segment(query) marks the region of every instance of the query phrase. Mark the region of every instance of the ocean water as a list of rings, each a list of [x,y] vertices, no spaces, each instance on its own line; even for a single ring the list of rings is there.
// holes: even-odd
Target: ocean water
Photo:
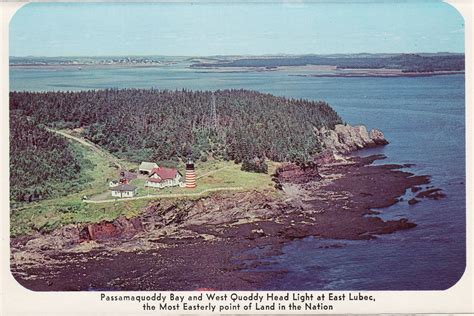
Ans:
[[[415,166],[405,169],[418,175],[431,174],[432,185],[441,188],[448,197],[439,201],[425,200],[410,207],[405,200],[381,211],[384,219],[406,217],[418,224],[416,228],[387,235],[369,241],[321,240],[312,237],[292,242],[283,248],[283,255],[267,258],[267,265],[260,269],[285,269],[289,271],[285,277],[264,285],[264,289],[301,290],[443,290],[454,285],[463,276],[466,260],[465,138],[465,84],[463,75],[426,77],[370,78],[316,78],[295,76],[291,73],[276,72],[226,73],[201,72],[186,68],[179,64],[157,68],[85,68],[80,71],[76,69],[27,69],[11,68],[10,73],[10,90],[28,90],[32,91],[101,89],[111,87],[123,88],[198,89],[210,89],[245,88],[290,97],[327,101],[348,124],[363,124],[370,128],[380,128],[390,142],[388,146],[359,152],[359,156],[377,153],[385,154],[388,158],[377,163],[409,163]],[[339,247],[327,249],[323,247],[337,243]]]

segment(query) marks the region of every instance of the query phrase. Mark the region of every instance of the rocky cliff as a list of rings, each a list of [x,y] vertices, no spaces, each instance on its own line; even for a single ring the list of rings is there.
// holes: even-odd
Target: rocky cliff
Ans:
[[[337,124],[334,130],[327,129],[324,127],[315,130],[316,135],[320,140],[326,150],[343,154],[347,154],[355,150],[389,144],[381,131],[376,129],[372,129],[369,134],[366,127],[362,125],[353,126],[349,125]]]

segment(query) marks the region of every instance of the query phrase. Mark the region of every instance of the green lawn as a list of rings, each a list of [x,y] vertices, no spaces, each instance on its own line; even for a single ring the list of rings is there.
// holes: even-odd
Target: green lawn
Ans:
[[[139,178],[133,179],[130,183],[138,188],[137,193],[137,197],[150,195],[155,196],[174,194],[179,194],[200,193],[211,189],[234,188],[242,188],[242,190],[256,190],[273,189],[274,184],[271,180],[270,174],[274,172],[276,164],[270,162],[269,169],[269,174],[263,174],[244,172],[240,170],[241,165],[228,161],[220,161],[212,160],[204,163],[202,162],[196,164],[197,187],[194,189],[189,189],[177,186],[159,189],[155,188],[145,187],[146,178]],[[104,193],[89,197],[93,201],[110,200],[112,197],[110,193],[104,191]],[[184,165],[177,168],[184,174]],[[119,198],[116,202],[120,202]]]

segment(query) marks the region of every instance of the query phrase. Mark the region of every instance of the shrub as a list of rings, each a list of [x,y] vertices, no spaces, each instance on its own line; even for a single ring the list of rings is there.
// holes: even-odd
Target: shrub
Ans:
[[[268,166],[265,161],[264,159],[255,158],[253,159],[245,159],[243,160],[241,169],[242,171],[260,173],[268,173]]]

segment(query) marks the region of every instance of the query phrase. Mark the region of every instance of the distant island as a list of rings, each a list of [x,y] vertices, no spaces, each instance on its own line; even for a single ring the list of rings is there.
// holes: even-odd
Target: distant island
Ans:
[[[314,65],[323,66],[334,66],[339,69],[395,69],[400,70],[405,73],[412,72],[456,71],[463,71],[465,67],[464,54],[404,54],[394,55],[388,54],[384,55],[374,54],[334,55],[325,56],[321,55],[291,56],[283,56],[260,58],[241,58],[233,60],[221,62],[218,61],[209,63],[203,62],[191,64],[191,67],[196,68],[223,67],[261,67],[268,68],[304,66]]]

